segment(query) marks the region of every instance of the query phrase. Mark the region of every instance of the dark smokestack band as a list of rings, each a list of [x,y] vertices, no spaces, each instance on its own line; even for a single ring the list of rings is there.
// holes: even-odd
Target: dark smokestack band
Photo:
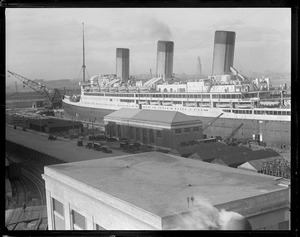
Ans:
[[[129,49],[123,48],[117,48],[116,51],[116,56],[119,57],[125,58],[129,58]]]
[[[173,53],[174,49],[174,42],[170,41],[158,41],[157,47],[157,51],[160,52]]]
[[[171,41],[158,41],[157,46],[157,59],[156,72],[156,76],[159,77],[161,76],[165,78],[172,78],[173,71],[173,67],[174,47],[174,43]]]
[[[236,34],[235,32],[227,31],[216,31],[215,34],[214,44],[220,44],[233,45],[235,44],[235,40]]]

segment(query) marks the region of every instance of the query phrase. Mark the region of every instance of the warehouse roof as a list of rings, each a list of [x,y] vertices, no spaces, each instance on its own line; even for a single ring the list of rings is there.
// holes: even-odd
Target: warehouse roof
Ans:
[[[196,122],[201,123],[201,120],[192,116],[189,116],[180,112],[172,111],[149,110],[143,109],[141,110],[137,109],[122,108],[104,117],[105,120],[109,120],[110,118],[127,119],[133,120],[144,121],[155,122],[172,124],[173,123],[179,123]]]
[[[248,151],[242,151],[238,152],[230,153],[219,155],[219,157],[215,160],[220,160],[225,164],[229,166],[236,167],[246,162],[253,161],[251,160],[256,160],[273,157],[277,157],[280,156],[277,152],[271,149],[265,149],[253,151],[249,149]]]
[[[83,126],[81,121],[70,121],[66,120],[56,119],[41,117],[41,119],[37,118],[33,119],[29,119],[31,125],[32,124],[39,125],[39,126],[56,127],[61,127],[78,126]]]
[[[275,157],[271,157],[262,159],[258,159],[249,161],[246,162],[241,165],[242,167],[245,163],[249,163],[255,170],[260,171],[262,168],[263,163],[274,161],[276,160],[285,161],[285,159],[281,156],[277,156]]]
[[[252,150],[246,147],[242,146],[229,146],[226,144],[218,142],[214,142],[212,143],[200,143],[200,144],[196,146],[197,151],[195,153],[194,158],[195,158],[199,156],[201,160],[208,161],[227,155],[235,154],[239,153],[252,151]],[[189,148],[187,146],[186,151],[180,147],[180,153],[188,152]]]
[[[106,116],[104,117],[111,118],[125,118],[123,119],[127,118],[127,119],[131,118],[136,114],[140,112],[140,110],[136,109],[130,109],[122,108],[118,110],[113,112]]]
[[[195,196],[195,201],[202,199],[207,200],[214,205],[221,204],[250,197],[284,189],[274,183],[273,177],[267,176],[261,174],[212,164],[208,163],[157,152],[144,153],[77,162],[55,165],[45,167],[45,174],[60,181],[63,180],[71,186],[80,190],[85,190],[95,196],[106,194],[119,202],[147,211],[161,217],[183,212],[188,211],[187,197]]]
[[[168,111],[150,110],[140,110],[140,112],[136,114],[136,115],[131,118],[134,120],[138,120],[158,122],[171,123],[186,122],[195,121],[199,121],[200,123],[200,120],[194,117],[190,116],[187,115],[180,112],[172,111]]]

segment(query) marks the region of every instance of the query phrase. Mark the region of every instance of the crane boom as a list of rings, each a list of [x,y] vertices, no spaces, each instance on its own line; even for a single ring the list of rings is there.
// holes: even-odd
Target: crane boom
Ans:
[[[210,127],[213,123],[219,119],[223,114],[222,112],[221,114],[220,114],[208,123],[203,129],[203,131]]]
[[[51,103],[51,107],[53,107],[53,105],[56,101],[54,100],[56,99],[55,94],[56,96],[58,92],[56,90],[53,97],[49,94],[48,90],[45,85],[41,85],[40,83],[36,82],[18,74],[10,71],[7,72],[9,73],[19,80],[24,84],[22,85],[26,85],[32,89],[36,92],[47,98]]]
[[[237,127],[236,127],[228,137],[224,139],[224,141],[229,142],[231,138],[235,137],[234,136],[237,132],[243,125],[243,123],[242,123]]]

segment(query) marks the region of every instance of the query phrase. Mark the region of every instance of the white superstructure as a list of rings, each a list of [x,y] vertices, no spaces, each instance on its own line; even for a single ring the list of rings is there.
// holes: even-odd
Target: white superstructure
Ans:
[[[134,85],[122,85],[118,87],[112,87],[113,83],[108,82],[108,86],[101,87],[102,82],[98,77],[98,88],[92,79],[89,84],[85,83],[81,84],[82,90],[80,99],[72,100],[64,99],[64,103],[88,108],[101,109],[117,110],[121,108],[129,108],[179,111],[191,116],[216,117],[223,112],[222,118],[261,120],[290,121],[290,98],[279,98],[277,102],[272,101],[268,102],[271,92],[268,90],[254,90],[260,86],[252,85],[256,82],[234,80],[230,80],[228,84],[226,80],[206,79],[184,83],[177,83],[169,84],[164,81],[161,85],[162,80],[152,78],[141,87]],[[154,89],[150,89],[147,85],[155,86]],[[102,79],[107,81],[107,78]],[[116,79],[111,79],[112,82]]]

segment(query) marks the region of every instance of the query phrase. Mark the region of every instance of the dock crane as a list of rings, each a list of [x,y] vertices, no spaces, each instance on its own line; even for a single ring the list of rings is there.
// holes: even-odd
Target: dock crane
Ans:
[[[224,139],[225,142],[229,145],[233,145],[235,144],[233,140],[233,138],[234,136],[243,125],[243,123],[242,123],[237,127],[235,128],[229,136]]]
[[[7,72],[22,82],[24,87],[26,85],[32,89],[36,92],[47,98],[50,102],[50,109],[56,108],[60,108],[62,104],[62,98],[60,93],[58,89],[54,89],[54,93],[52,97],[49,92],[49,91],[46,87],[46,86],[34,81],[24,77],[16,73],[9,71]]]
[[[208,128],[220,118],[220,117],[224,114],[222,113],[220,114],[209,122],[205,127],[203,127],[202,131],[206,130]]]

